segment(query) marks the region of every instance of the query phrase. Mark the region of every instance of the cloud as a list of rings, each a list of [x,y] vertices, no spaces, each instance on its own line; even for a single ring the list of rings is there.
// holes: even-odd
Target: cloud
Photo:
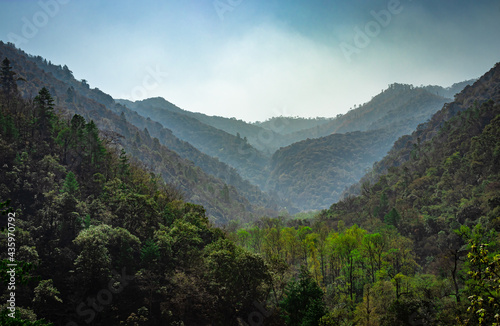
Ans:
[[[191,87],[182,89],[182,83],[173,93],[185,104],[187,109],[252,120],[261,120],[276,115],[310,115],[333,115],[339,110],[343,109],[335,100],[336,94],[343,82],[341,61],[333,55],[331,48],[326,47],[289,30],[284,30],[272,25],[267,24],[255,27],[239,39],[232,39],[221,47],[210,54],[207,76]]]
[[[41,55],[57,64],[67,64],[79,79],[86,79],[92,87],[98,87],[113,96],[137,99],[138,95],[148,97],[161,96],[184,109],[215,115],[232,116],[252,121],[265,119],[275,115],[330,116],[345,112],[355,104],[365,103],[391,83],[434,84],[446,86],[465,79],[478,77],[499,61],[500,45],[494,37],[500,32],[500,7],[497,0],[442,2],[400,0],[404,11],[391,17],[391,22],[371,37],[370,43],[347,60],[340,47],[341,42],[353,44],[357,28],[363,30],[374,18],[370,11],[386,10],[390,0],[345,2],[303,1],[244,1],[221,21],[211,2],[200,4],[192,2],[146,2],[137,8],[135,1],[128,0],[117,5],[111,2],[71,2],[22,49],[35,55]],[[19,2],[9,2],[9,9],[0,25],[6,32],[20,30],[21,17],[33,15],[37,8],[26,7]],[[152,71],[161,71],[161,78],[156,82],[143,83]],[[133,91],[148,85],[146,92]]]

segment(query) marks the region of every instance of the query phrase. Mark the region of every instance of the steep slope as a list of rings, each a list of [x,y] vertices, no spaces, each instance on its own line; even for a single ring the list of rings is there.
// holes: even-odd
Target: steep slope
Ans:
[[[267,154],[270,148],[274,148],[272,144],[275,137],[274,131],[270,133],[269,129],[260,127],[235,118],[228,118],[217,116],[211,116],[201,113],[184,110],[178,107],[162,98],[151,98],[141,101],[132,102],[128,100],[118,99],[116,101],[134,110],[136,110],[139,106],[154,107],[181,114],[194,118],[207,125],[226,132],[234,136],[240,135],[241,138],[247,138],[249,144],[256,148],[258,150]]]
[[[436,86],[431,91],[424,87],[415,87],[411,85],[403,84],[391,84],[388,88],[377,95],[369,102],[354,108],[330,121],[312,128],[303,130],[287,135],[281,138],[280,146],[284,147],[301,140],[309,138],[316,138],[326,136],[335,133],[342,133],[354,131],[359,131],[374,130],[384,128],[397,128],[404,131],[404,133],[411,133],[420,123],[424,122],[431,117],[433,113],[440,109],[444,103],[451,101],[451,99],[441,96],[435,93],[449,94],[468,82],[460,83],[448,89]]]
[[[428,122],[420,124],[414,132],[409,135],[404,135],[394,143],[388,155],[374,165],[372,170],[361,179],[361,181],[351,186],[343,195],[344,196],[360,194],[364,184],[374,183],[380,175],[384,174],[392,167],[396,167],[409,160],[425,142],[431,139],[438,134],[447,121],[456,115],[460,112],[473,106],[478,106],[485,101],[492,100],[496,103],[500,100],[500,96],[498,74],[499,67],[497,65],[478,80],[471,85],[467,85],[461,92],[455,95],[455,101],[444,106],[440,111],[436,112]]]
[[[15,69],[20,77],[24,78],[25,82],[20,82],[20,90],[23,95],[29,98],[36,94],[41,87],[46,86],[55,99],[56,105],[64,105],[71,114],[78,113],[88,120],[93,120],[106,136],[110,142],[116,143],[139,160],[159,174],[169,183],[174,185],[184,193],[186,199],[195,203],[204,205],[211,216],[219,223],[224,223],[232,219],[241,219],[245,220],[252,218],[252,214],[260,215],[264,213],[273,214],[273,210],[277,208],[276,204],[265,195],[256,187],[244,182],[235,171],[219,162],[213,162],[213,169],[218,171],[216,175],[227,175],[242,189],[246,188],[252,203],[233,186],[228,185],[219,179],[208,174],[160,143],[158,139],[152,138],[147,130],[137,128],[115,113],[105,107],[106,103],[110,108],[115,106],[113,98],[97,89],[91,89],[85,81],[76,81],[73,77],[71,71],[66,67],[52,65],[42,58],[30,56],[12,46],[0,43],[0,57],[9,57]],[[196,149],[192,148],[193,156],[202,155]],[[164,134],[170,134],[165,129]],[[175,142],[173,135],[170,139]]]
[[[172,104],[160,98],[155,98],[132,103],[129,101],[117,101],[130,107],[141,115],[158,122],[170,130],[179,138],[188,142],[205,154],[218,158],[221,161],[235,168],[241,176],[262,188],[267,178],[267,170],[266,172],[268,158],[259,151],[253,147],[243,138],[228,133],[201,122],[197,119],[192,117],[184,111],[176,107]]]
[[[289,199],[300,209],[307,210],[330,207],[331,203],[337,201],[340,195],[347,185],[360,178],[371,165],[385,155],[396,138],[392,131],[377,130],[365,132],[354,132],[343,134],[336,134],[315,139],[305,140],[280,149],[272,157],[272,170],[268,185],[269,190],[277,193],[281,196]]]
[[[446,105],[427,123],[422,125],[412,135],[403,137],[397,142],[389,155],[376,165],[377,173],[372,182],[365,182],[361,187],[361,193],[358,197],[350,196],[332,206],[323,212],[323,218],[333,222],[341,219],[349,223],[374,226],[383,223],[394,226],[404,235],[413,238],[421,266],[430,269],[439,269],[439,260],[448,260],[454,256],[457,260],[453,263],[460,263],[460,253],[462,244],[456,240],[455,230],[463,226],[472,228],[479,222],[488,230],[498,230],[500,226],[499,216],[500,208],[500,66],[499,63],[476,82],[457,95],[455,101]]]
[[[158,138],[160,143],[166,146],[177,153],[182,157],[191,161],[205,172],[222,180],[229,185],[233,186],[252,203],[258,206],[273,210],[277,210],[281,207],[286,207],[293,208],[293,205],[285,199],[281,200],[277,198],[261,191],[259,187],[242,178],[234,168],[220,161],[201,152],[190,144],[177,138],[169,129],[165,129],[161,124],[148,118],[145,118],[134,111],[117,103],[114,107],[114,111],[123,115],[125,119],[141,129],[145,129],[153,137]],[[243,143],[242,147],[245,148]]]
[[[262,258],[235,245],[222,230],[211,225],[203,207],[182,201],[177,191],[139,164],[132,163],[111,144],[106,145],[107,140],[100,137],[93,121],[88,121],[76,114],[69,120],[56,114],[52,97],[46,88],[42,88],[34,100],[20,98],[7,61],[0,73],[0,267],[0,286],[11,291],[2,291],[2,297],[11,296],[15,306],[3,303],[0,312],[0,325],[120,325],[140,323],[144,325],[236,325],[238,319],[245,318],[255,309],[252,305],[265,299],[269,268]],[[35,70],[29,70],[42,81],[47,81],[51,77],[41,75]],[[25,78],[24,91],[30,91],[32,82]],[[160,147],[155,155],[163,155]],[[170,163],[183,164],[182,159]],[[65,111],[65,104],[58,110]]]
[[[326,133],[331,135],[318,138],[304,140],[280,149],[273,155],[271,174],[267,189],[289,199],[302,209],[326,208],[341,197],[341,193],[348,187],[353,180],[359,180],[374,163],[385,156],[393,144],[400,136],[413,130],[420,123],[426,120],[447,100],[422,88],[415,88],[410,85],[393,84],[387,90],[376,96],[368,103],[317,127],[288,135],[292,137],[305,135],[313,130],[320,134]]]

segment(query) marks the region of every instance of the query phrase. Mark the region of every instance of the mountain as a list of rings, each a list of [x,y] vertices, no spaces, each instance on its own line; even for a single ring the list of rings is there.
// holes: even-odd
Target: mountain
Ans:
[[[126,151],[180,190],[185,195],[185,199],[205,206],[208,212],[217,223],[226,223],[230,220],[239,219],[245,220],[251,219],[253,215],[269,214],[273,215],[278,208],[275,201],[241,178],[234,169],[200,152],[190,145],[175,138],[169,130],[158,130],[163,136],[162,141],[176,144],[183,149],[183,154],[190,153],[190,157],[205,162],[204,167],[213,174],[206,172],[161,143],[158,138],[151,137],[148,130],[134,126],[118,113],[124,107],[118,106],[110,96],[97,89],[91,89],[87,82],[75,80],[68,67],[56,66],[39,56],[30,56],[10,45],[0,43],[0,57],[8,57],[18,75],[26,81],[20,83],[20,92],[25,97],[32,98],[42,86],[46,86],[54,98],[57,106],[64,106],[69,119],[76,112],[88,120],[93,120],[107,138],[119,148],[123,147]],[[224,177],[239,188],[221,181],[216,175]],[[251,201],[239,192],[244,191]]]
[[[401,137],[395,142],[387,156],[378,162],[374,164],[373,169],[367,174],[357,183],[351,186],[342,196],[359,195],[363,187],[375,182],[380,175],[387,173],[389,169],[399,166],[410,159],[416,153],[423,143],[431,139],[438,134],[445,123],[460,112],[474,106],[492,99],[495,103],[499,101],[498,79],[498,66],[495,67],[471,85],[467,85],[461,92],[455,95],[455,100],[451,103],[446,105],[439,111],[428,121],[419,125],[413,133]]]
[[[302,137],[307,134],[327,134],[327,136],[299,141],[278,150],[272,157],[271,172],[266,189],[277,193],[284,198],[289,198],[298,208],[308,210],[328,207],[339,199],[343,191],[353,182],[357,182],[375,162],[383,158],[393,144],[401,135],[411,132],[420,123],[425,121],[448,100],[423,88],[416,88],[410,85],[392,84],[389,88],[376,96],[369,102],[335,119],[324,123],[313,128],[289,134],[289,137]]]
[[[489,229],[496,234],[499,227],[500,196],[500,62],[472,85],[467,87],[455,97],[455,101],[447,104],[430,119],[410,135],[401,138],[386,157],[375,165],[374,171],[365,177],[358,196],[348,196],[321,213],[322,218],[332,223],[341,219],[349,225],[372,226],[383,224],[390,225],[414,242],[419,264],[427,271],[437,272],[447,260],[454,260],[455,270],[461,266],[464,253],[463,244],[457,240],[456,231],[463,227],[473,229],[480,223],[485,237]],[[455,275],[451,275],[449,270],[443,270],[455,283],[456,293],[466,284]]]
[[[392,144],[395,136],[390,132],[379,130],[366,132],[353,132],[342,134],[334,134],[329,136],[298,142],[277,151],[272,157],[272,170],[268,185],[270,191],[277,192],[281,197],[288,198],[298,207],[304,210],[310,210],[329,207],[332,203],[337,201],[341,193],[347,185],[357,181],[373,163],[383,157]]]
[[[253,129],[243,121],[208,116],[183,110],[161,98],[157,98],[133,102],[122,100],[118,101],[142,115],[160,123],[172,130],[174,134],[193,144],[199,149],[210,155],[217,157],[238,170],[243,177],[258,185],[261,189],[276,195],[283,201],[288,199],[301,209],[325,208],[340,198],[342,191],[363,176],[366,170],[385,155],[394,141],[404,134],[413,131],[418,124],[425,121],[446,102],[451,100],[437,94],[449,95],[468,82],[463,82],[446,89],[438,86],[418,87],[402,84],[392,84],[369,102],[333,119],[306,119],[277,117],[261,123],[253,123],[259,129]],[[256,138],[258,143],[266,145],[266,150],[274,153],[270,161],[251,145],[248,136]],[[233,132],[237,129],[236,138],[205,123],[221,126]],[[358,133],[371,131],[365,135]],[[290,205],[282,204],[291,209]]]
[[[265,257],[270,262],[282,261],[284,271],[297,271],[299,276],[285,286],[279,277],[277,294],[286,296],[278,306],[290,315],[306,323],[313,314],[320,325],[495,325],[500,319],[500,238],[500,62],[478,80],[455,96],[455,100],[445,105],[410,135],[401,137],[392,150],[381,162],[384,170],[362,185],[360,195],[347,197],[305,220],[261,219],[234,232],[234,236],[240,245]],[[305,314],[298,313],[296,303],[303,297],[317,298],[319,305],[309,303],[301,306]],[[324,291],[316,290],[313,282],[322,286]],[[302,150],[307,150],[307,144],[299,143]],[[320,173],[328,173],[326,165]]]
[[[394,141],[404,134],[413,131],[418,124],[425,121],[440,107],[449,100],[437,94],[449,95],[468,82],[457,84],[447,89],[436,86],[418,87],[401,84],[392,84],[369,102],[333,119],[306,119],[278,117],[262,123],[249,124],[242,121],[209,116],[184,110],[161,98],[157,98],[134,102],[113,99],[102,91],[90,88],[86,81],[75,81],[69,68],[53,65],[42,58],[24,55],[24,61],[33,63],[38,69],[50,74],[45,84],[49,84],[58,104],[67,103],[71,112],[78,113],[87,119],[92,119],[107,135],[117,131],[122,146],[156,172],[163,174],[168,182],[176,185],[185,193],[187,199],[206,206],[208,212],[220,223],[235,219],[247,220],[251,214],[275,214],[284,206],[291,212],[325,208],[340,198],[343,191],[350,185],[357,182],[374,163],[385,155]],[[173,168],[156,154],[158,145],[185,162]],[[252,146],[246,132],[265,145],[271,157]],[[230,131],[241,130],[235,135],[217,128],[212,125],[222,125]],[[207,185],[216,181],[228,185],[215,187]],[[36,93],[36,87],[27,87],[25,92]],[[278,145],[285,145],[274,152],[270,152]],[[246,208],[244,213],[238,210],[242,207]],[[36,77],[38,72],[28,77]]]
[[[180,186],[214,187],[214,191],[225,189],[223,196],[233,196],[233,190],[216,180],[205,180],[199,169],[175,156],[156,141],[135,139],[130,133],[137,129],[76,92],[72,98],[58,92],[60,86],[64,86],[51,76],[38,71],[32,62],[23,62],[21,55],[8,55],[17,61],[14,70],[8,59],[3,59],[0,74],[0,220],[0,248],[4,253],[0,262],[0,285],[9,291],[0,292],[7,303],[1,304],[0,325],[140,325],[234,325],[252,312],[254,303],[264,299],[269,272],[263,258],[239,247],[209,221],[204,207],[183,201],[179,192],[137,161],[131,159],[106,136],[101,138],[95,123],[77,114],[64,115],[65,109],[75,105],[70,99],[93,110],[87,113],[92,116],[104,113],[104,119],[118,119],[119,131],[131,137],[141,154],[148,154],[144,147],[154,146],[154,155],[162,157],[163,161],[151,158],[153,164],[165,163],[166,169],[161,171],[176,176]],[[34,98],[22,99],[18,86],[26,95],[36,86],[44,85]],[[177,172],[187,168],[187,178],[196,178],[196,184],[189,184]],[[53,98],[48,89],[52,88],[58,99]],[[242,202],[239,210],[247,209]]]
[[[332,118],[312,118],[290,117],[278,116],[280,117],[273,117],[263,122],[256,122],[252,124],[259,126],[268,130],[276,132],[283,135],[292,133],[317,127],[326,123],[332,120]]]
[[[206,124],[193,117],[185,111],[178,108],[172,104],[161,98],[157,98],[133,102],[121,100],[116,101],[132,109],[144,117],[149,118],[160,123],[166,128],[170,130],[179,138],[191,144],[202,152],[210,156],[217,158],[221,161],[235,168],[241,176],[256,185],[259,185],[262,189],[267,177],[267,164],[268,158],[262,153],[256,149],[245,139],[231,134]]]
[[[372,100],[362,105],[350,109],[347,113],[337,115],[334,119],[327,122],[308,129],[301,130],[287,135],[281,138],[280,147],[284,147],[304,139],[323,137],[335,133],[342,133],[354,131],[362,131],[396,127],[400,129],[405,129],[406,133],[410,133],[421,122],[425,121],[445,103],[451,100],[451,98],[446,98],[431,92],[423,87],[415,87],[412,85],[394,83],[396,84],[390,84],[388,88],[372,98]],[[444,93],[445,88],[437,87]]]

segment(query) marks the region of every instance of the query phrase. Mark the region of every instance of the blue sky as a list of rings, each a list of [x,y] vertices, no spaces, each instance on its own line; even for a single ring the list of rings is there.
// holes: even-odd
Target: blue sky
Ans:
[[[116,98],[138,99],[161,96],[184,109],[253,121],[280,115],[305,116],[334,116],[367,101],[391,83],[434,84],[445,86],[467,79],[479,77],[500,60],[500,4],[498,0],[458,1],[444,0],[356,0],[350,1],[316,0],[303,1],[293,0],[165,0],[159,1],[99,0],[0,0],[0,39],[5,42],[11,41],[28,53],[42,56],[56,64],[67,65],[78,79],[86,79],[92,87],[97,87]]]

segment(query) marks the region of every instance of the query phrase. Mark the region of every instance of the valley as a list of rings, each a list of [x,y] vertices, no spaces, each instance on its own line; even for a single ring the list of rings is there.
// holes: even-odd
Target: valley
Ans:
[[[420,319],[422,325],[483,325],[498,322],[498,305],[500,181],[500,64],[496,65],[478,79],[459,82],[449,87],[392,83],[369,101],[334,117],[274,117],[260,123],[187,111],[160,97],[134,101],[115,98],[75,77],[69,67],[54,64],[42,57],[29,54],[9,43],[0,42],[1,74],[0,82],[0,200],[2,236],[13,239],[7,218],[16,214],[16,251],[9,250],[6,241],[0,243],[0,251],[16,253],[1,259],[2,286],[7,285],[6,271],[11,267],[19,278],[14,312],[4,304],[0,316],[1,325],[240,325],[257,311],[264,325],[406,325]],[[108,302],[103,299],[106,290],[114,295]]]

